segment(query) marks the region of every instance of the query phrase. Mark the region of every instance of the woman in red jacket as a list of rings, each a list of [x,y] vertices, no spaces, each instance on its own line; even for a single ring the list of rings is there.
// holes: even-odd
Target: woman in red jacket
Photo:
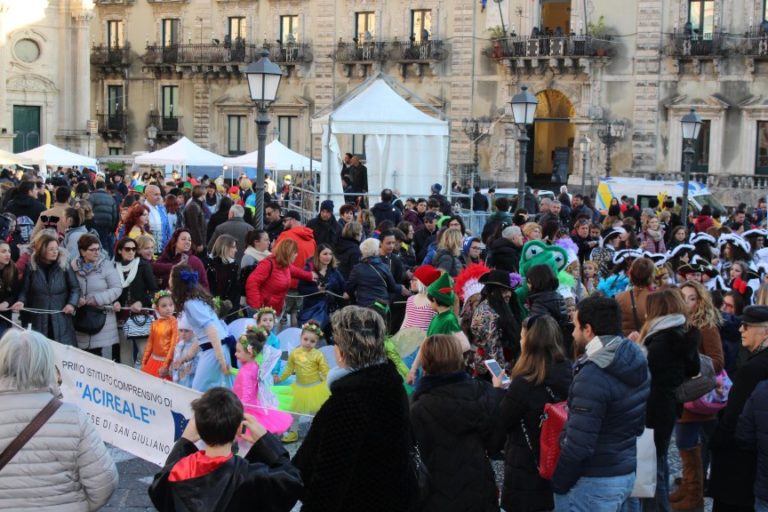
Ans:
[[[267,306],[272,307],[280,315],[282,311],[287,293],[291,286],[291,279],[295,278],[307,281],[314,281],[318,278],[313,272],[305,271],[293,265],[298,253],[296,241],[287,238],[279,244],[275,250],[274,254],[259,263],[249,276],[246,282],[246,301],[248,306],[255,309]]]

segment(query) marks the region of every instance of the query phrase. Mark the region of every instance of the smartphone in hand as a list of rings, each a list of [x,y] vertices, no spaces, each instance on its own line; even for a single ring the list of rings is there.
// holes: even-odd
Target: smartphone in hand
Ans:
[[[487,368],[492,374],[498,378],[501,378],[503,388],[504,387],[508,387],[511,381],[507,375],[502,376],[503,372],[501,367],[498,362],[494,359],[484,360],[484,363]]]

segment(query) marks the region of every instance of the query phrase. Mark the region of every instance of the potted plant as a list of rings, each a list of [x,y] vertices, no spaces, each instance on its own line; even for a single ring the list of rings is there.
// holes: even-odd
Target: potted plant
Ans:
[[[499,59],[504,57],[504,53],[503,40],[506,36],[502,27],[498,25],[488,29],[490,33],[491,43],[492,41],[491,56],[495,59]]]
[[[602,57],[607,54],[611,38],[608,27],[606,26],[604,16],[601,15],[596,22],[589,22],[587,26],[587,34],[592,37],[592,42],[595,53],[597,56]]]

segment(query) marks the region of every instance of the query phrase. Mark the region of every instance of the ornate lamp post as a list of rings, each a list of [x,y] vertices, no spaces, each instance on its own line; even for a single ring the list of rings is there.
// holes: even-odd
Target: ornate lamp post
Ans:
[[[261,58],[256,62],[249,64],[244,72],[247,77],[251,99],[256,103],[258,114],[256,119],[258,147],[256,187],[256,208],[255,217],[257,229],[263,229],[264,213],[265,152],[267,128],[270,122],[267,109],[276,98],[282,74],[282,70],[278,65],[271,62],[268,57],[269,51],[264,47],[261,52]]]
[[[150,152],[154,151],[156,143],[158,132],[158,128],[152,123],[147,129],[147,140]]]
[[[681,122],[683,138],[685,147],[683,151],[684,175],[683,193],[681,211],[681,220],[687,228],[688,216],[688,192],[690,177],[691,167],[695,153],[693,146],[699,135],[702,123],[701,118],[692,107],[691,112],[682,117]]]
[[[623,139],[626,128],[626,123],[621,120],[604,120],[598,128],[598,136],[602,142],[606,145],[606,177],[610,177],[612,168],[611,155],[612,148],[617,141]]]
[[[480,182],[478,146],[481,139],[489,134],[492,121],[487,117],[469,119],[465,118],[462,121],[462,128],[465,134],[473,145],[473,166],[472,187],[476,184]]]
[[[579,147],[581,155],[582,161],[581,192],[583,196],[586,192],[585,181],[587,170],[587,161],[589,152],[589,148],[590,142],[586,135],[582,135],[582,136],[579,142]]]
[[[512,98],[511,103],[515,124],[518,126],[520,134],[518,140],[520,147],[520,160],[518,184],[518,199],[517,208],[523,208],[525,191],[525,174],[527,146],[530,140],[527,134],[527,127],[533,124],[535,113],[538,103],[537,98],[529,92],[527,86],[521,86],[521,92]]]

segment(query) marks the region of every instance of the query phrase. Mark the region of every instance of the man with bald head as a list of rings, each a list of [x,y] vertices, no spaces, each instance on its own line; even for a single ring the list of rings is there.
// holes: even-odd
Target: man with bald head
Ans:
[[[155,248],[156,254],[160,254],[171,237],[172,233],[166,210],[164,204],[160,189],[157,185],[150,184],[145,187],[144,193],[145,199],[145,205],[150,209],[149,222],[149,229],[156,241]]]

